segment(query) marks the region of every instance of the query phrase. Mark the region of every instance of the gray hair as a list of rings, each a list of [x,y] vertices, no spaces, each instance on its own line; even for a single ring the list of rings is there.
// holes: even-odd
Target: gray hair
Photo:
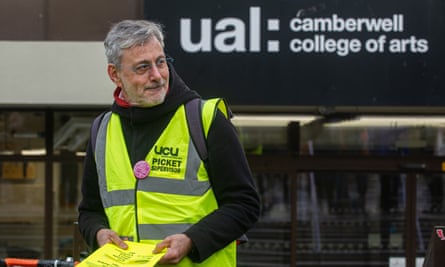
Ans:
[[[108,63],[120,66],[122,50],[130,48],[136,45],[141,45],[152,38],[156,38],[164,49],[164,35],[162,29],[162,25],[146,20],[124,20],[115,24],[114,24],[108,33],[104,41],[105,53]]]

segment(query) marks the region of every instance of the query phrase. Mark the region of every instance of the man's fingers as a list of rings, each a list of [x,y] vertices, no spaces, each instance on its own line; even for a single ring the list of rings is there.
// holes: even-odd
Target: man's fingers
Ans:
[[[123,249],[127,249],[128,247],[128,245],[113,231],[109,229],[102,229],[98,231],[97,235],[96,235],[99,246],[102,246],[108,243],[112,243],[117,245],[118,246]]]
[[[123,249],[127,249],[128,247],[128,246],[121,238],[116,235],[112,235],[111,238],[112,243],[116,244],[118,246]]]
[[[156,245],[153,251],[153,253],[159,253],[164,250],[164,249],[169,247],[169,242],[166,242],[165,240],[157,244]]]

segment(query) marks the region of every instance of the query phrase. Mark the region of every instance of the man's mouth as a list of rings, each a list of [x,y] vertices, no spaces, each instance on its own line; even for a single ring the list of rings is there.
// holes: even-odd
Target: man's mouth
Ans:
[[[150,86],[145,87],[144,90],[150,90],[161,89],[164,85],[165,87],[165,83],[161,83],[157,84]]]

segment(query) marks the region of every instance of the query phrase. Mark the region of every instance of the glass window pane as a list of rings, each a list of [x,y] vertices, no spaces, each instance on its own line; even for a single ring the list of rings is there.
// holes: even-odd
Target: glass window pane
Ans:
[[[77,221],[77,207],[80,201],[80,187],[83,164],[81,161],[64,161],[59,163],[54,163],[54,216],[55,220],[54,233],[54,245],[56,248],[55,254],[57,258],[64,259],[68,257],[77,257],[80,255],[73,255],[74,227],[78,227],[73,224]]]
[[[349,266],[360,266],[377,265],[389,262],[389,257],[404,256],[405,250],[405,186],[406,178],[403,174],[367,173],[312,173],[302,174],[298,179],[303,180],[297,190],[297,194],[303,194],[306,198],[299,198],[300,206],[306,206],[305,213],[297,213],[298,227],[297,242],[306,243],[307,250],[297,251],[297,264],[299,258],[321,262],[320,266],[326,266],[343,262]],[[302,234],[312,237],[307,240],[298,239]]]
[[[290,180],[286,174],[274,174],[264,173],[256,175],[256,182],[262,201],[262,214],[255,227],[247,232],[248,242],[238,245],[238,266],[289,266],[290,260],[290,231],[291,227],[290,204]]]
[[[88,140],[90,136],[90,128],[92,123],[94,119],[98,114],[98,112],[84,112],[79,111],[75,112],[55,112],[54,117],[54,154],[59,154],[63,151],[83,153],[85,151]]]
[[[416,204],[417,208],[416,227],[417,231],[416,235],[417,239],[417,255],[421,257],[425,257],[431,237],[432,232],[435,226],[444,226],[445,198],[444,199],[445,186],[445,174],[423,174],[417,176],[416,197],[417,201]]]
[[[238,247],[239,266],[289,266],[291,257],[291,241],[290,237],[292,229],[291,209],[296,208],[296,238],[295,242],[296,266],[387,266],[391,257],[405,257],[406,232],[406,189],[407,175],[400,173],[360,173],[338,172],[314,172],[312,173],[300,173],[294,177],[296,203],[291,203],[292,188],[288,174],[256,174],[256,180],[262,201],[263,211],[261,219],[247,234],[249,242]],[[422,229],[430,233],[430,229]]]
[[[11,162],[1,161],[0,192],[0,257],[37,258],[43,256],[44,238],[43,234],[44,220],[44,180],[45,174],[44,163],[40,162]]]
[[[303,155],[343,154],[374,155],[403,155],[416,153],[440,155],[445,155],[444,134],[444,117],[422,116],[418,117],[414,116],[363,116],[339,118],[328,118],[309,116],[255,116],[235,116],[233,121],[239,132],[240,138],[247,153],[286,152],[291,143],[299,144],[299,153]],[[288,126],[291,121],[299,123],[299,132],[289,137]]]
[[[45,148],[45,133],[44,135],[45,120],[43,112],[19,111],[5,111],[0,113],[0,154],[8,155],[12,154],[33,155],[43,155],[46,153]]]

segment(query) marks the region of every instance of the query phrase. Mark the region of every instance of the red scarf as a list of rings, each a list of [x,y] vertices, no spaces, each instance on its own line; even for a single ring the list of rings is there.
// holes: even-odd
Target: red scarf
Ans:
[[[125,108],[129,108],[130,106],[130,105],[123,97],[121,93],[122,89],[119,87],[117,87],[114,92],[113,97],[114,95],[114,99],[117,104],[118,105]]]

